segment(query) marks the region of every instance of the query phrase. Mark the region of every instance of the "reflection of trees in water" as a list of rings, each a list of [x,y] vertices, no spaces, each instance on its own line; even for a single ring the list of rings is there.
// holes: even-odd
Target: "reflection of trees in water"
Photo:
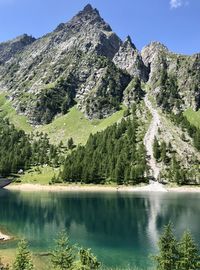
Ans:
[[[98,241],[99,245],[110,242],[114,245],[120,243],[121,246],[140,246],[147,245],[146,230],[149,230],[150,238],[154,243],[157,238],[157,234],[161,227],[171,219],[175,225],[180,226],[180,222],[190,216],[189,223],[192,217],[192,223],[197,225],[199,221],[200,206],[197,202],[198,196],[184,197],[180,195],[168,195],[159,196],[156,194],[128,194],[114,193],[110,194],[70,193],[40,193],[0,192],[0,220],[8,224],[16,223],[18,232],[23,232],[25,229],[28,236],[34,234],[35,240],[39,239],[43,236],[45,240],[49,234],[54,238],[56,232],[64,227],[71,231],[79,230]],[[197,231],[198,228],[194,227],[192,229]]]
[[[123,237],[123,240],[133,242],[129,235],[138,230],[138,222],[140,223],[140,227],[145,227],[148,221],[146,215],[141,215],[141,211],[144,207],[144,200],[140,199],[134,200],[130,197],[126,197],[115,194],[105,194],[101,195],[97,194],[93,195],[89,194],[63,194],[49,193],[37,194],[6,192],[3,198],[0,198],[0,218],[8,223],[13,221],[18,224],[19,229],[23,230],[27,226],[36,227],[41,231],[48,227],[61,228],[65,227],[69,229],[72,224],[83,226],[90,234],[94,233],[99,235],[98,239],[103,241],[115,237],[116,241],[121,241]]]

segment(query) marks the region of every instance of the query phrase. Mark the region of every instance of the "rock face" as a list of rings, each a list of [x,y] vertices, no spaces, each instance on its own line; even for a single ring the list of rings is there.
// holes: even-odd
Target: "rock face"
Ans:
[[[157,42],[153,42],[142,50],[142,57],[145,64],[150,69],[149,80],[149,85],[151,86],[152,92],[155,95],[158,105],[162,107],[167,110],[176,112],[183,111],[189,107],[191,107],[195,110],[198,110],[200,107],[200,54],[197,54],[190,56],[175,54],[171,52],[162,44]]]
[[[87,6],[67,23],[65,24],[60,24],[55,30],[53,34],[53,41],[64,46],[67,51],[74,49],[80,50],[86,53],[97,53],[98,55],[102,55],[112,59],[114,55],[118,50],[121,44],[120,38],[113,32],[111,28],[101,17],[97,9],[93,9],[91,5],[87,5]]]
[[[35,40],[36,39],[31,36],[29,36],[25,34],[21,36],[20,36],[13,40],[7,42],[1,43],[0,44],[0,64],[2,64],[9,60],[16,54],[22,51],[23,51],[24,48],[34,42]]]
[[[121,45],[119,50],[116,54],[113,59],[113,61],[120,69],[125,70],[132,76],[137,77],[144,81],[145,83],[148,79],[148,67],[145,66],[140,53],[132,42],[131,38],[128,36],[124,43]]]
[[[133,103],[141,100],[144,95],[141,82],[148,82],[156,98],[158,104],[164,108],[176,111],[191,106],[196,109],[200,107],[199,74],[200,58],[198,54],[190,57],[178,55],[169,52],[165,46],[159,43],[152,43],[142,50],[142,54],[138,51],[129,36],[123,43],[111,28],[101,17],[98,11],[88,5],[67,23],[62,23],[51,33],[37,39],[24,35],[13,40],[0,44],[0,90],[6,91],[17,111],[28,116],[31,123],[36,124],[50,123],[57,114],[65,114],[72,105],[77,104],[78,108],[90,119],[107,117],[117,110],[122,102],[129,106]]]

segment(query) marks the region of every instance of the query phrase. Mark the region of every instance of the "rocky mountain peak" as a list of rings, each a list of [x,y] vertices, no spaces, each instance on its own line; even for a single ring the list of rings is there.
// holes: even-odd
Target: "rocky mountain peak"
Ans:
[[[82,12],[88,12],[86,13],[95,12],[99,13],[97,9],[93,8],[91,4],[87,4],[84,8]]]
[[[62,23],[54,30],[54,35],[49,35],[52,37],[53,41],[59,44],[63,43],[62,47],[68,51],[72,49],[79,50],[85,52],[94,52],[112,59],[118,50],[122,43],[119,37],[114,33],[109,25],[104,21],[100,15],[98,10],[94,8],[89,4],[81,11],[76,15],[67,23]]]
[[[112,59],[116,52],[118,51],[121,44],[122,43],[119,37],[114,33],[109,25],[104,20],[100,15],[98,10],[93,8],[91,5],[87,5],[86,7],[75,16],[67,23],[65,25],[65,29],[62,30],[61,35],[63,40],[66,39],[68,43],[72,36],[72,40],[76,35],[76,39],[72,43],[75,48],[84,52],[94,52],[100,55],[102,55]],[[63,31],[65,33],[63,36]],[[60,27],[63,28],[63,26]]]
[[[136,49],[136,47],[132,41],[131,37],[128,35],[124,42],[122,46],[125,47],[130,47],[134,49],[135,51]]]
[[[162,43],[157,41],[153,41],[148,45],[147,46],[162,50],[167,50],[168,52],[168,48]]]
[[[79,22],[80,20],[83,24],[87,24],[89,23],[94,25],[94,27],[97,26],[97,27],[106,31],[112,31],[111,27],[104,21],[100,15],[99,11],[95,8],[94,8],[89,4],[87,5],[86,5],[82,11],[80,11],[76,16],[75,15],[71,21],[73,23],[75,23],[77,21]]]
[[[143,80],[146,81],[148,76],[148,73],[144,64],[142,60],[142,58],[139,51],[138,51],[136,47],[133,43],[130,36],[128,36],[124,42],[123,42],[115,56],[114,55],[113,61],[119,68],[127,71],[130,75],[134,77],[138,77]]]
[[[89,11],[93,11],[93,8],[91,4],[87,4],[84,8],[83,10],[87,12],[87,11],[91,12]]]
[[[152,63],[153,59],[154,59],[159,56],[159,57],[163,55],[164,54],[169,53],[169,51],[167,47],[161,43],[156,41],[153,41],[148,45],[143,48],[141,52],[142,57],[143,61],[145,64],[147,66]]]
[[[67,32],[67,30],[71,30],[75,31],[75,30],[79,31],[83,29],[84,29],[90,25],[91,25],[95,28],[98,28],[99,30],[112,31],[111,27],[104,21],[100,15],[99,11],[91,6],[89,3],[88,5],[86,5],[82,11],[81,11],[76,15],[68,22],[59,24],[57,28],[56,28],[54,32],[57,32],[65,29]]]
[[[99,11],[97,9],[93,8],[91,4],[87,4],[83,9],[83,10],[79,12],[76,16],[80,16],[91,15],[95,15],[100,16]]]

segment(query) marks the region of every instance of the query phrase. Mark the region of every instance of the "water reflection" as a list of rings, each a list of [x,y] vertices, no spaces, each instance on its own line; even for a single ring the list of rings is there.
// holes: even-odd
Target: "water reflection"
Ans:
[[[184,229],[190,228],[195,236],[200,242],[199,232],[200,194],[190,194],[140,193],[64,193],[60,194],[56,193],[24,193],[18,192],[0,191],[0,224],[19,237],[25,236],[31,242],[31,247],[35,250],[46,250],[51,248],[53,239],[55,239],[57,232],[65,228],[67,229],[73,242],[77,242],[86,247],[92,247],[104,262],[110,265],[123,265],[128,262],[139,267],[149,265],[148,254],[155,252],[157,242],[162,226],[171,220],[174,224],[177,231],[177,235],[180,235]]]

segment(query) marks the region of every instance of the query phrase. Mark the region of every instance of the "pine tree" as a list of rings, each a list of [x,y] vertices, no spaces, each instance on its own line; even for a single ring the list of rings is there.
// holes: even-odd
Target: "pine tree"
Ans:
[[[183,183],[181,182],[183,181],[184,183],[184,176],[183,174],[179,163],[176,159],[175,153],[172,158],[171,163],[172,177],[173,181],[179,184]]]
[[[200,269],[200,258],[198,248],[191,236],[190,232],[186,231],[183,235],[181,240],[179,244],[179,251],[180,257],[178,263],[178,269],[185,270],[196,270]]]
[[[80,249],[79,254],[80,259],[77,264],[77,267],[74,268],[77,270],[96,270],[100,269],[100,264],[95,256],[92,254],[90,249],[82,249],[84,248]]]
[[[119,156],[119,157],[116,164],[115,173],[115,179],[118,185],[119,185],[123,184],[124,178],[124,163],[121,156]]]
[[[153,146],[153,153],[156,160],[159,160],[161,155],[160,148],[157,138],[155,136]]]
[[[154,256],[154,259],[156,263],[157,269],[158,270],[175,270],[177,265],[178,257],[178,253],[177,242],[173,234],[172,227],[171,223],[170,225],[169,223],[168,225],[164,227],[164,231],[160,238],[158,245],[159,247],[159,254],[156,256]]]
[[[194,137],[193,142],[194,140],[194,145],[199,151],[200,149],[200,129],[198,129],[195,134]]]
[[[23,240],[21,240],[18,245],[17,255],[13,265],[13,270],[32,270],[34,269],[31,257],[31,253],[30,252],[28,249],[28,245],[27,241]]]
[[[73,138],[70,138],[68,141],[68,149],[72,150],[74,147],[74,143]]]
[[[133,185],[137,184],[138,179],[137,176],[137,172],[135,171],[137,171],[136,167],[132,167],[131,169],[130,176],[131,181]]]
[[[53,252],[52,251],[52,256],[51,260],[54,267],[54,269],[65,270],[72,270],[73,268],[74,261],[73,246],[72,248],[69,244],[69,239],[66,233],[65,232],[61,232],[58,238],[58,240],[56,240],[56,246]]]
[[[131,173],[131,169],[128,165],[125,170],[124,177],[124,182],[127,186],[129,183]]]
[[[167,147],[165,142],[162,142],[160,147],[161,155],[161,159],[165,164],[167,160],[167,156],[166,152],[167,150],[166,149]]]

